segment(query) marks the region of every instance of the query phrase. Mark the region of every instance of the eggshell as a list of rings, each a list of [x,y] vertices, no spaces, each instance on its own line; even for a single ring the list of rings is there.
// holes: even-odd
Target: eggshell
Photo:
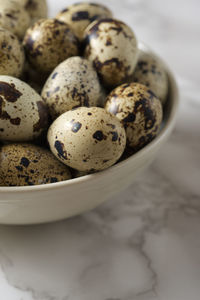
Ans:
[[[53,122],[48,132],[48,140],[51,150],[56,157],[65,164],[80,171],[93,171],[102,170],[111,166],[120,158],[124,150],[126,143],[126,137],[124,128],[116,117],[106,112],[103,108],[93,107],[91,108],[81,107],[74,110],[66,112]]]
[[[78,55],[78,41],[77,39],[68,25],[62,22],[55,19],[42,19],[37,21],[34,25],[27,30],[23,43],[27,57],[30,63],[40,72],[45,73],[49,73],[61,62],[69,57]]]
[[[110,112],[118,118],[124,126],[126,131],[127,139],[127,146],[133,148],[137,150],[141,148],[147,144],[155,138],[159,131],[162,120],[162,106],[160,101],[148,87],[138,83],[133,83],[127,84],[127,83],[118,87],[111,92],[107,99],[105,107],[106,111]]]
[[[25,8],[29,14],[31,18],[31,22],[33,23],[37,21],[39,19],[43,18],[47,18],[48,12],[47,1],[45,0],[26,0],[25,3]]]
[[[21,45],[17,37],[12,33],[6,29],[2,28],[0,28],[0,74],[3,75],[8,75],[16,77],[20,76],[23,70],[25,58],[24,53],[23,47]]]
[[[136,38],[131,28],[124,23],[118,20],[114,19],[101,19],[90,24],[87,28],[85,32],[85,37],[84,42],[86,46],[85,51],[85,57],[89,59],[93,64],[100,76],[103,82],[107,86],[117,86],[125,82],[128,77],[133,73],[135,66],[137,62],[138,53],[137,42]]]
[[[44,184],[57,182],[70,179],[71,178],[71,174],[68,168],[57,160],[49,150],[30,144],[13,144],[5,145],[0,147],[0,163],[1,167],[0,172],[0,186],[23,186]]]
[[[42,18],[47,18],[48,9],[47,5],[47,1],[45,0],[13,0],[22,6],[24,7],[24,8],[28,13],[31,19],[31,23],[33,23],[39,19]],[[0,2],[2,1],[6,1],[4,0],[0,0]]]
[[[92,22],[97,19],[109,17],[112,17],[112,12],[106,7],[100,4],[93,3],[87,2],[80,2],[82,3],[77,3],[70,6],[62,10],[56,17],[58,19],[69,24],[72,29],[76,35],[81,41],[83,38],[84,31],[88,25]]]
[[[40,135],[48,126],[48,113],[46,105],[40,96],[28,85],[24,82],[16,78],[9,76],[0,76],[0,140],[13,141],[29,141],[34,139]]]
[[[71,57],[60,64],[52,73],[44,86],[42,93],[42,96],[49,108],[50,113],[53,119],[65,112],[79,106],[97,106],[103,102],[103,98],[105,97],[105,93],[100,84],[97,74],[92,65],[92,63],[85,59],[80,57]]]
[[[152,54],[147,52],[141,51],[140,52],[140,53],[138,61],[135,69],[131,78],[130,82],[137,82],[145,85],[154,92],[157,97],[159,98],[163,105],[164,105],[167,99],[168,89],[168,78],[163,65],[161,61]]]
[[[9,30],[13,33],[17,35],[19,39],[23,39],[26,30],[30,25],[30,19],[29,15],[22,5],[21,5],[15,1],[9,0],[10,1],[1,0],[0,3],[0,26]]]

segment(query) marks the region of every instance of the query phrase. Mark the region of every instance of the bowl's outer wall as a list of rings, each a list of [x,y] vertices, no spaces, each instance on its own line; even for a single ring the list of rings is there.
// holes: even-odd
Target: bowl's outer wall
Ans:
[[[28,224],[48,222],[66,218],[94,208],[111,197],[127,188],[133,181],[135,177],[149,165],[154,158],[156,152],[152,152],[147,158],[138,159],[133,165],[128,165],[119,169],[117,168],[103,176],[99,176],[94,180],[77,184],[77,187],[71,186],[65,187],[67,186],[60,187],[59,190],[52,190],[36,191],[30,194],[29,190],[21,195],[10,195],[6,193],[0,203],[0,223],[5,224]]]
[[[121,192],[123,198],[123,192],[145,168],[147,168],[156,156],[159,149],[165,143],[171,132],[174,126],[177,109],[178,99],[178,93],[176,84],[172,74],[168,71],[170,89],[169,93],[168,114],[164,128],[157,138],[147,146],[136,154],[124,161],[102,172],[87,176],[83,178],[72,180],[72,184],[64,183],[51,185],[52,188],[44,187],[32,189],[24,188],[20,191],[20,188],[14,189],[0,189],[0,224],[33,224],[42,223],[59,220],[76,215],[94,208],[108,199]]]

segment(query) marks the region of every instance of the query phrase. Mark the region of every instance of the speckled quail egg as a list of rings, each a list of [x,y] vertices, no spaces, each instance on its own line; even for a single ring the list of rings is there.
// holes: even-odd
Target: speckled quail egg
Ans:
[[[163,105],[164,105],[165,102],[167,98],[168,88],[168,79],[163,65],[160,60],[153,55],[153,54],[140,50],[139,57],[136,67],[132,76],[131,77],[130,81],[135,82],[137,82],[145,85],[154,92],[157,97],[159,98]]]
[[[72,168],[82,171],[95,171],[102,170],[111,166],[120,158],[124,150],[126,143],[126,136],[124,128],[118,119],[114,116],[107,112],[103,108],[93,107],[91,108],[83,107],[78,108],[67,112],[63,114],[53,122],[48,132],[48,141],[52,152],[60,161]]]
[[[113,19],[102,19],[97,21],[96,21],[89,25],[85,32],[85,39],[84,41],[86,45],[85,52],[85,57],[92,61],[94,66],[99,74],[103,82],[107,86],[117,86],[125,82],[126,78],[132,74],[134,70],[137,60],[138,54],[137,41],[135,36],[132,30],[124,23],[120,21]]]
[[[28,29],[24,38],[23,44],[29,61],[39,72],[45,73],[49,73],[61,62],[69,57],[78,55],[78,41],[70,28],[67,24],[55,19],[42,19],[38,21],[32,26]]]
[[[26,0],[25,3],[25,8],[28,12],[31,18],[32,23],[33,23],[39,19],[42,18],[47,18],[48,11],[47,2],[46,0]]]
[[[19,39],[23,39],[26,30],[30,25],[30,18],[28,13],[24,8],[24,7],[15,1],[10,1],[1,0],[0,3],[0,26],[9,30],[13,33],[17,35]]]
[[[63,164],[56,159],[52,153],[48,150],[31,144],[26,144],[20,143],[18,144],[11,144],[5,145],[0,147],[0,163],[1,167],[0,172],[0,186],[23,186],[44,184],[57,182],[70,179],[71,178],[71,174],[68,168]]]
[[[79,106],[88,106],[86,107],[96,106],[100,103],[103,96],[103,91],[100,84],[97,74],[93,67],[91,62],[83,58],[79,57],[71,57],[60,64],[52,73],[44,86],[42,93],[42,96],[49,108],[50,113],[53,119],[65,112]]]
[[[28,85],[24,82],[16,78],[9,76],[0,76],[0,140],[11,141],[28,141],[32,140],[40,135],[48,126],[48,111],[46,105],[40,96]]]
[[[39,19],[43,18],[47,18],[48,9],[46,0],[13,0],[22,6],[24,7],[24,8],[28,13],[31,19],[31,22],[32,24]],[[0,2],[2,1],[6,1],[4,0],[0,0]]]
[[[24,51],[17,37],[16,36],[6,29],[0,28],[0,74],[3,75],[8,75],[18,77],[20,76],[23,70],[25,58],[24,53]]]
[[[156,136],[159,131],[162,119],[162,106],[160,101],[148,87],[138,83],[133,83],[127,84],[127,83],[118,87],[112,91],[108,97],[106,102],[105,109],[117,117],[125,127],[127,138],[127,146],[135,149],[139,149],[144,146],[148,143]]]
[[[102,18],[112,17],[112,12],[106,7],[100,4],[98,4],[87,2],[83,2],[75,4],[74,4],[66,8],[59,13],[56,17],[58,19],[69,24],[76,35],[81,41],[83,39],[84,31],[88,25],[94,21],[95,20]]]

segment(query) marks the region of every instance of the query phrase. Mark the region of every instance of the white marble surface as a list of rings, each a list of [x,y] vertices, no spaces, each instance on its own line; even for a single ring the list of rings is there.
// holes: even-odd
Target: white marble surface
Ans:
[[[181,104],[176,128],[171,138],[147,172],[140,177],[126,192],[90,213],[65,221],[47,225],[27,227],[18,227],[0,226],[0,300],[7,300],[189,300],[200,300],[200,132],[200,56],[200,21],[199,17],[200,1],[196,0],[185,1],[177,0],[162,1],[158,0],[108,0],[102,1],[114,9],[116,16],[128,22],[134,29],[140,39],[153,47],[172,67],[178,79],[181,95]],[[51,12],[56,11],[65,4],[73,1],[52,1]]]

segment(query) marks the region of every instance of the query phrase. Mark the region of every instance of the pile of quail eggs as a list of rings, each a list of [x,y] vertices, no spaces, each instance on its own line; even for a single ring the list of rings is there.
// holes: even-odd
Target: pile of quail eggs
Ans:
[[[56,17],[51,19],[47,17],[47,4],[45,0],[16,0],[10,1],[0,0],[0,159],[0,186],[20,186],[53,183],[96,172],[107,168],[135,153],[154,139],[159,131],[163,115],[163,107],[167,98],[168,88],[168,79],[162,63],[153,55],[138,49],[138,44],[135,34],[127,24],[114,18],[111,11],[106,7],[100,4],[85,2],[74,4],[62,10]]]

